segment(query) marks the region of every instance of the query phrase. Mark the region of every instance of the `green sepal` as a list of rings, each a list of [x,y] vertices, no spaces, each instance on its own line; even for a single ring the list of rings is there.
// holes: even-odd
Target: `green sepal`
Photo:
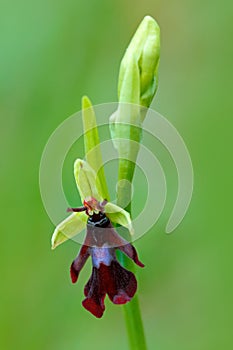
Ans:
[[[129,231],[132,236],[134,233],[134,232],[131,220],[130,214],[122,208],[110,202],[108,202],[105,206],[105,212],[106,216],[110,219],[110,221],[124,227],[126,227]]]
[[[52,236],[51,242],[52,246],[52,249],[54,249],[59,245],[72,238],[82,231],[86,226],[88,217],[85,212],[77,212],[79,213],[74,213],[72,214],[59,224],[56,228]]]
[[[95,172],[87,162],[83,160],[79,159],[77,159],[74,164],[74,174],[79,193],[81,197],[82,202],[86,199],[92,197],[96,199],[97,201],[102,202],[104,198],[100,195],[101,191],[101,185],[99,179],[96,174]]]

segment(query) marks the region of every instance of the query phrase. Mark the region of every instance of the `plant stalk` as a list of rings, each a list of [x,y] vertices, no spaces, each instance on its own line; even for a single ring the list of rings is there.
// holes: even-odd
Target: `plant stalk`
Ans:
[[[128,304],[123,305],[123,309],[125,321],[128,337],[129,345],[131,350],[147,350],[145,335],[144,330],[139,301],[137,293],[132,300]],[[126,269],[132,271],[135,275],[135,266],[130,259],[129,259],[120,251],[118,256],[121,263]],[[120,191],[118,191],[118,199],[117,197],[118,205],[125,202],[125,198],[131,198],[131,189],[127,186],[126,188],[122,187]],[[125,208],[131,215],[131,202]],[[133,180],[128,178],[127,180],[131,182]]]

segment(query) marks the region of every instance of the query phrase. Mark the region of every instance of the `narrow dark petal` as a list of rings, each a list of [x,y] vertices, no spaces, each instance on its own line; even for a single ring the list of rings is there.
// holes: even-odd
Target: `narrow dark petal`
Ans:
[[[101,273],[104,265],[101,264],[100,268],[93,267],[91,276],[84,289],[84,293],[86,297],[86,298],[82,303],[83,306],[90,312],[95,316],[98,318],[102,317],[103,313],[105,309],[104,302],[104,300],[106,293],[104,285],[105,284],[104,275],[105,274]]]
[[[119,249],[135,262],[138,266],[142,267],[146,266],[140,261],[139,262],[138,256],[136,250],[132,244],[128,243],[127,244],[119,246],[118,249]]]
[[[129,271],[124,268],[116,261],[112,261],[111,265],[108,268],[109,273],[108,278],[106,282],[107,293],[111,301],[115,304],[124,304],[132,299],[137,289],[137,282],[135,277],[133,273]]]
[[[86,245],[83,245],[80,250],[79,254],[78,255],[71,265],[70,270],[70,272],[72,283],[75,283],[77,280],[80,272],[90,254],[89,249],[90,248]]]
[[[86,210],[86,207],[80,207],[76,208],[67,208],[67,212],[81,212]]]
[[[132,244],[131,244],[119,235],[113,227],[110,225],[112,225],[110,222],[109,228],[110,229],[106,230],[106,234],[105,238],[109,245],[110,246],[115,247],[115,249],[119,249],[135,262],[138,266],[142,267],[146,266],[138,259],[138,256],[136,250]]]

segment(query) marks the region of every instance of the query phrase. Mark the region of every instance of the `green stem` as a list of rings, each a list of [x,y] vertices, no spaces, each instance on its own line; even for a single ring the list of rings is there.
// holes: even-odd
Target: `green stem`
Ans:
[[[147,349],[142,319],[138,296],[136,294],[133,299],[130,302],[123,306],[123,308],[125,320],[127,330],[130,349],[139,350],[145,350]],[[123,266],[128,269],[134,272],[135,268],[132,262],[128,260],[126,260],[125,256],[121,253],[120,259]]]
[[[123,308],[128,337],[130,348],[132,350],[147,350],[146,342],[140,308],[138,296],[136,294],[130,302],[123,306]],[[118,195],[117,200],[120,207],[122,203],[126,203],[124,198],[131,198],[131,190],[128,186],[124,188],[124,186],[118,189]],[[123,266],[127,269],[135,273],[135,267],[131,260],[126,257],[123,253],[119,252],[119,258]],[[129,203],[125,209],[131,214],[131,203]],[[127,177],[128,181],[132,182],[132,175]],[[123,180],[120,177],[119,180]]]

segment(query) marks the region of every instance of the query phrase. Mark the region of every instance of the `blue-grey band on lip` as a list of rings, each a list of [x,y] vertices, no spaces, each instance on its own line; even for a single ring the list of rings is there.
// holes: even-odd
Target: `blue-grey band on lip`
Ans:
[[[110,221],[104,213],[98,213],[100,214],[95,214],[91,216],[89,216],[87,223],[87,225],[104,228],[108,227],[110,223]],[[97,217],[100,216],[99,218]]]

